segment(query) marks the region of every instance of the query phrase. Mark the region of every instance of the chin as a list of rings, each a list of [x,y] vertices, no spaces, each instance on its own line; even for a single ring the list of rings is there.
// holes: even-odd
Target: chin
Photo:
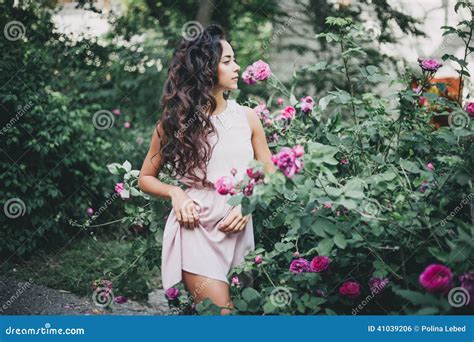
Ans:
[[[236,84],[232,85],[231,85],[227,87],[227,90],[233,91],[231,90],[236,90],[238,89],[238,85]]]

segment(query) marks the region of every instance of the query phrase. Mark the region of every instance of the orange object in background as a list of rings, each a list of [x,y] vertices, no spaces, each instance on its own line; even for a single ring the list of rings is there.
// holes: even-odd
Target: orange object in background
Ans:
[[[438,83],[445,83],[446,87],[446,91],[442,93],[441,93],[437,87],[430,87],[432,88],[436,88],[436,93],[440,96],[446,97],[447,98],[453,101],[457,101],[460,92],[459,85],[459,77],[447,77],[443,78],[434,78],[431,82],[435,84]],[[429,92],[431,92],[430,89]]]
[[[459,83],[459,77],[446,77],[444,78],[434,78],[432,81],[433,84],[442,83],[446,84],[446,91],[441,92],[437,86],[433,86],[428,89],[427,92],[436,94],[439,96],[441,96],[453,101],[457,102],[460,92],[462,92],[462,85],[460,90]],[[430,123],[435,125],[436,129],[449,126],[449,120],[448,122],[449,115],[438,115],[431,118]]]

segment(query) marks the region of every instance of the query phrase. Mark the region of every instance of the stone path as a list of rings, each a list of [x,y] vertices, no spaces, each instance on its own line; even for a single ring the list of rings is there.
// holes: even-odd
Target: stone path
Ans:
[[[156,290],[149,294],[148,303],[139,303],[128,299],[126,303],[120,304],[114,303],[112,308],[103,308],[94,304],[92,297],[81,297],[64,290],[53,289],[27,282],[18,280],[14,278],[0,275],[0,315],[171,315],[172,311],[168,306],[163,290]]]

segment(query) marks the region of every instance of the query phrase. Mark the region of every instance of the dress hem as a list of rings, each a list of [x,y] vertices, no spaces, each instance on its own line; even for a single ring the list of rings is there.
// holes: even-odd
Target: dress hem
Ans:
[[[224,281],[222,278],[218,278],[214,276],[210,276],[206,274],[199,273],[192,271],[191,271],[188,269],[182,268],[182,271],[184,271],[192,274],[201,276],[216,280],[223,282],[229,285],[231,284],[229,282],[226,277]],[[183,279],[180,280],[183,281]]]

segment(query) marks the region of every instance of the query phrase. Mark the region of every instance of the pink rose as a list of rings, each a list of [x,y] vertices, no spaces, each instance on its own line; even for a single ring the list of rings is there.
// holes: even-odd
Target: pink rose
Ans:
[[[131,123],[129,122],[125,122],[124,125],[124,127],[128,129],[129,128],[131,127]]]
[[[317,256],[313,258],[310,264],[310,268],[312,272],[320,273],[328,269],[330,260],[329,259],[327,256]]]
[[[263,175],[263,173],[259,171],[255,171],[251,168],[248,168],[246,171],[248,176],[253,179],[257,179],[256,180],[262,177]]]
[[[290,120],[294,118],[296,114],[296,112],[295,108],[291,106],[288,106],[283,109],[281,116],[282,117],[285,119],[286,119]]]
[[[276,102],[278,104],[276,105],[282,106],[284,102],[283,98],[278,98]]]
[[[115,192],[119,194],[121,194],[121,193],[124,189],[124,183],[116,183],[115,188]]]
[[[172,300],[176,299],[179,295],[179,289],[172,287],[165,291],[165,293],[166,297],[170,300]]]
[[[256,112],[257,116],[261,119],[265,119],[269,117],[270,113],[268,109],[264,103],[258,105],[252,109]]]
[[[237,276],[233,276],[235,277],[232,277],[231,282],[231,284],[236,286],[239,285],[239,278]]]
[[[341,162],[341,164],[345,165],[348,164],[348,160],[346,159],[342,159]]]
[[[124,296],[118,296],[114,298],[114,302],[118,304],[123,304],[127,302],[128,298]]]
[[[254,260],[255,262],[255,264],[260,264],[263,260],[262,256],[261,255],[257,255]]]
[[[294,273],[299,273],[306,272],[310,270],[310,266],[308,260],[307,260],[303,258],[299,258],[295,260],[294,260],[291,262],[289,270]]]
[[[431,162],[427,164],[426,166],[429,170],[433,171],[431,170],[434,170],[434,167],[432,163]]]
[[[323,204],[323,207],[326,209],[331,209],[332,208],[332,204],[328,202],[327,202]]]
[[[223,195],[231,194],[234,190],[234,186],[232,178],[227,176],[223,176],[218,179],[215,184],[216,191],[220,194]]]
[[[382,291],[389,282],[388,278],[382,278],[374,277],[370,279],[368,284],[370,289],[371,293],[376,294]]]
[[[272,118],[265,118],[263,119],[264,121],[264,125],[267,127],[269,127],[273,125],[274,121],[274,119]]]
[[[419,59],[421,58],[418,59],[419,65],[423,71],[435,72],[443,65],[434,59]]]
[[[256,82],[255,78],[252,71],[251,67],[249,66],[242,74],[242,78],[245,83],[250,84],[255,84]]]
[[[113,114],[119,116],[121,113],[120,109],[116,109],[118,108],[112,110],[112,112]]]
[[[261,60],[258,60],[252,64],[254,78],[258,81],[263,81],[269,78],[272,73],[270,69],[269,65]]]
[[[420,108],[421,106],[422,108],[425,104],[425,98],[422,96],[420,96],[418,100]]]
[[[87,214],[90,216],[92,216],[94,212],[94,209],[89,207],[88,209],[87,207]]]
[[[427,291],[431,293],[437,293],[435,292],[443,293],[447,292],[452,286],[452,280],[453,276],[451,271],[449,267],[439,264],[432,264],[427,266],[424,271],[420,274],[419,278],[419,282],[423,288]]]
[[[245,187],[243,191],[243,194],[246,196],[250,196],[252,195],[255,184],[255,179],[251,179],[250,181]]]
[[[468,113],[470,117],[474,117],[474,102],[470,102],[466,104],[465,109],[467,113]]]
[[[297,145],[292,148],[293,152],[294,150],[295,156],[296,157],[298,158],[303,156],[304,154],[304,147],[301,145]]]
[[[360,285],[358,282],[352,281],[347,281],[343,283],[339,289],[339,294],[346,297],[351,298],[357,298],[360,294]]]
[[[301,103],[300,104],[301,110],[305,113],[312,111],[314,107],[314,102],[311,96],[306,96],[306,97],[301,99]]]
[[[303,167],[303,163],[301,159],[297,157],[293,149],[287,147],[283,147],[277,154],[272,156],[272,161],[287,177],[291,178],[300,171]],[[301,151],[298,147],[297,150],[300,154]]]

